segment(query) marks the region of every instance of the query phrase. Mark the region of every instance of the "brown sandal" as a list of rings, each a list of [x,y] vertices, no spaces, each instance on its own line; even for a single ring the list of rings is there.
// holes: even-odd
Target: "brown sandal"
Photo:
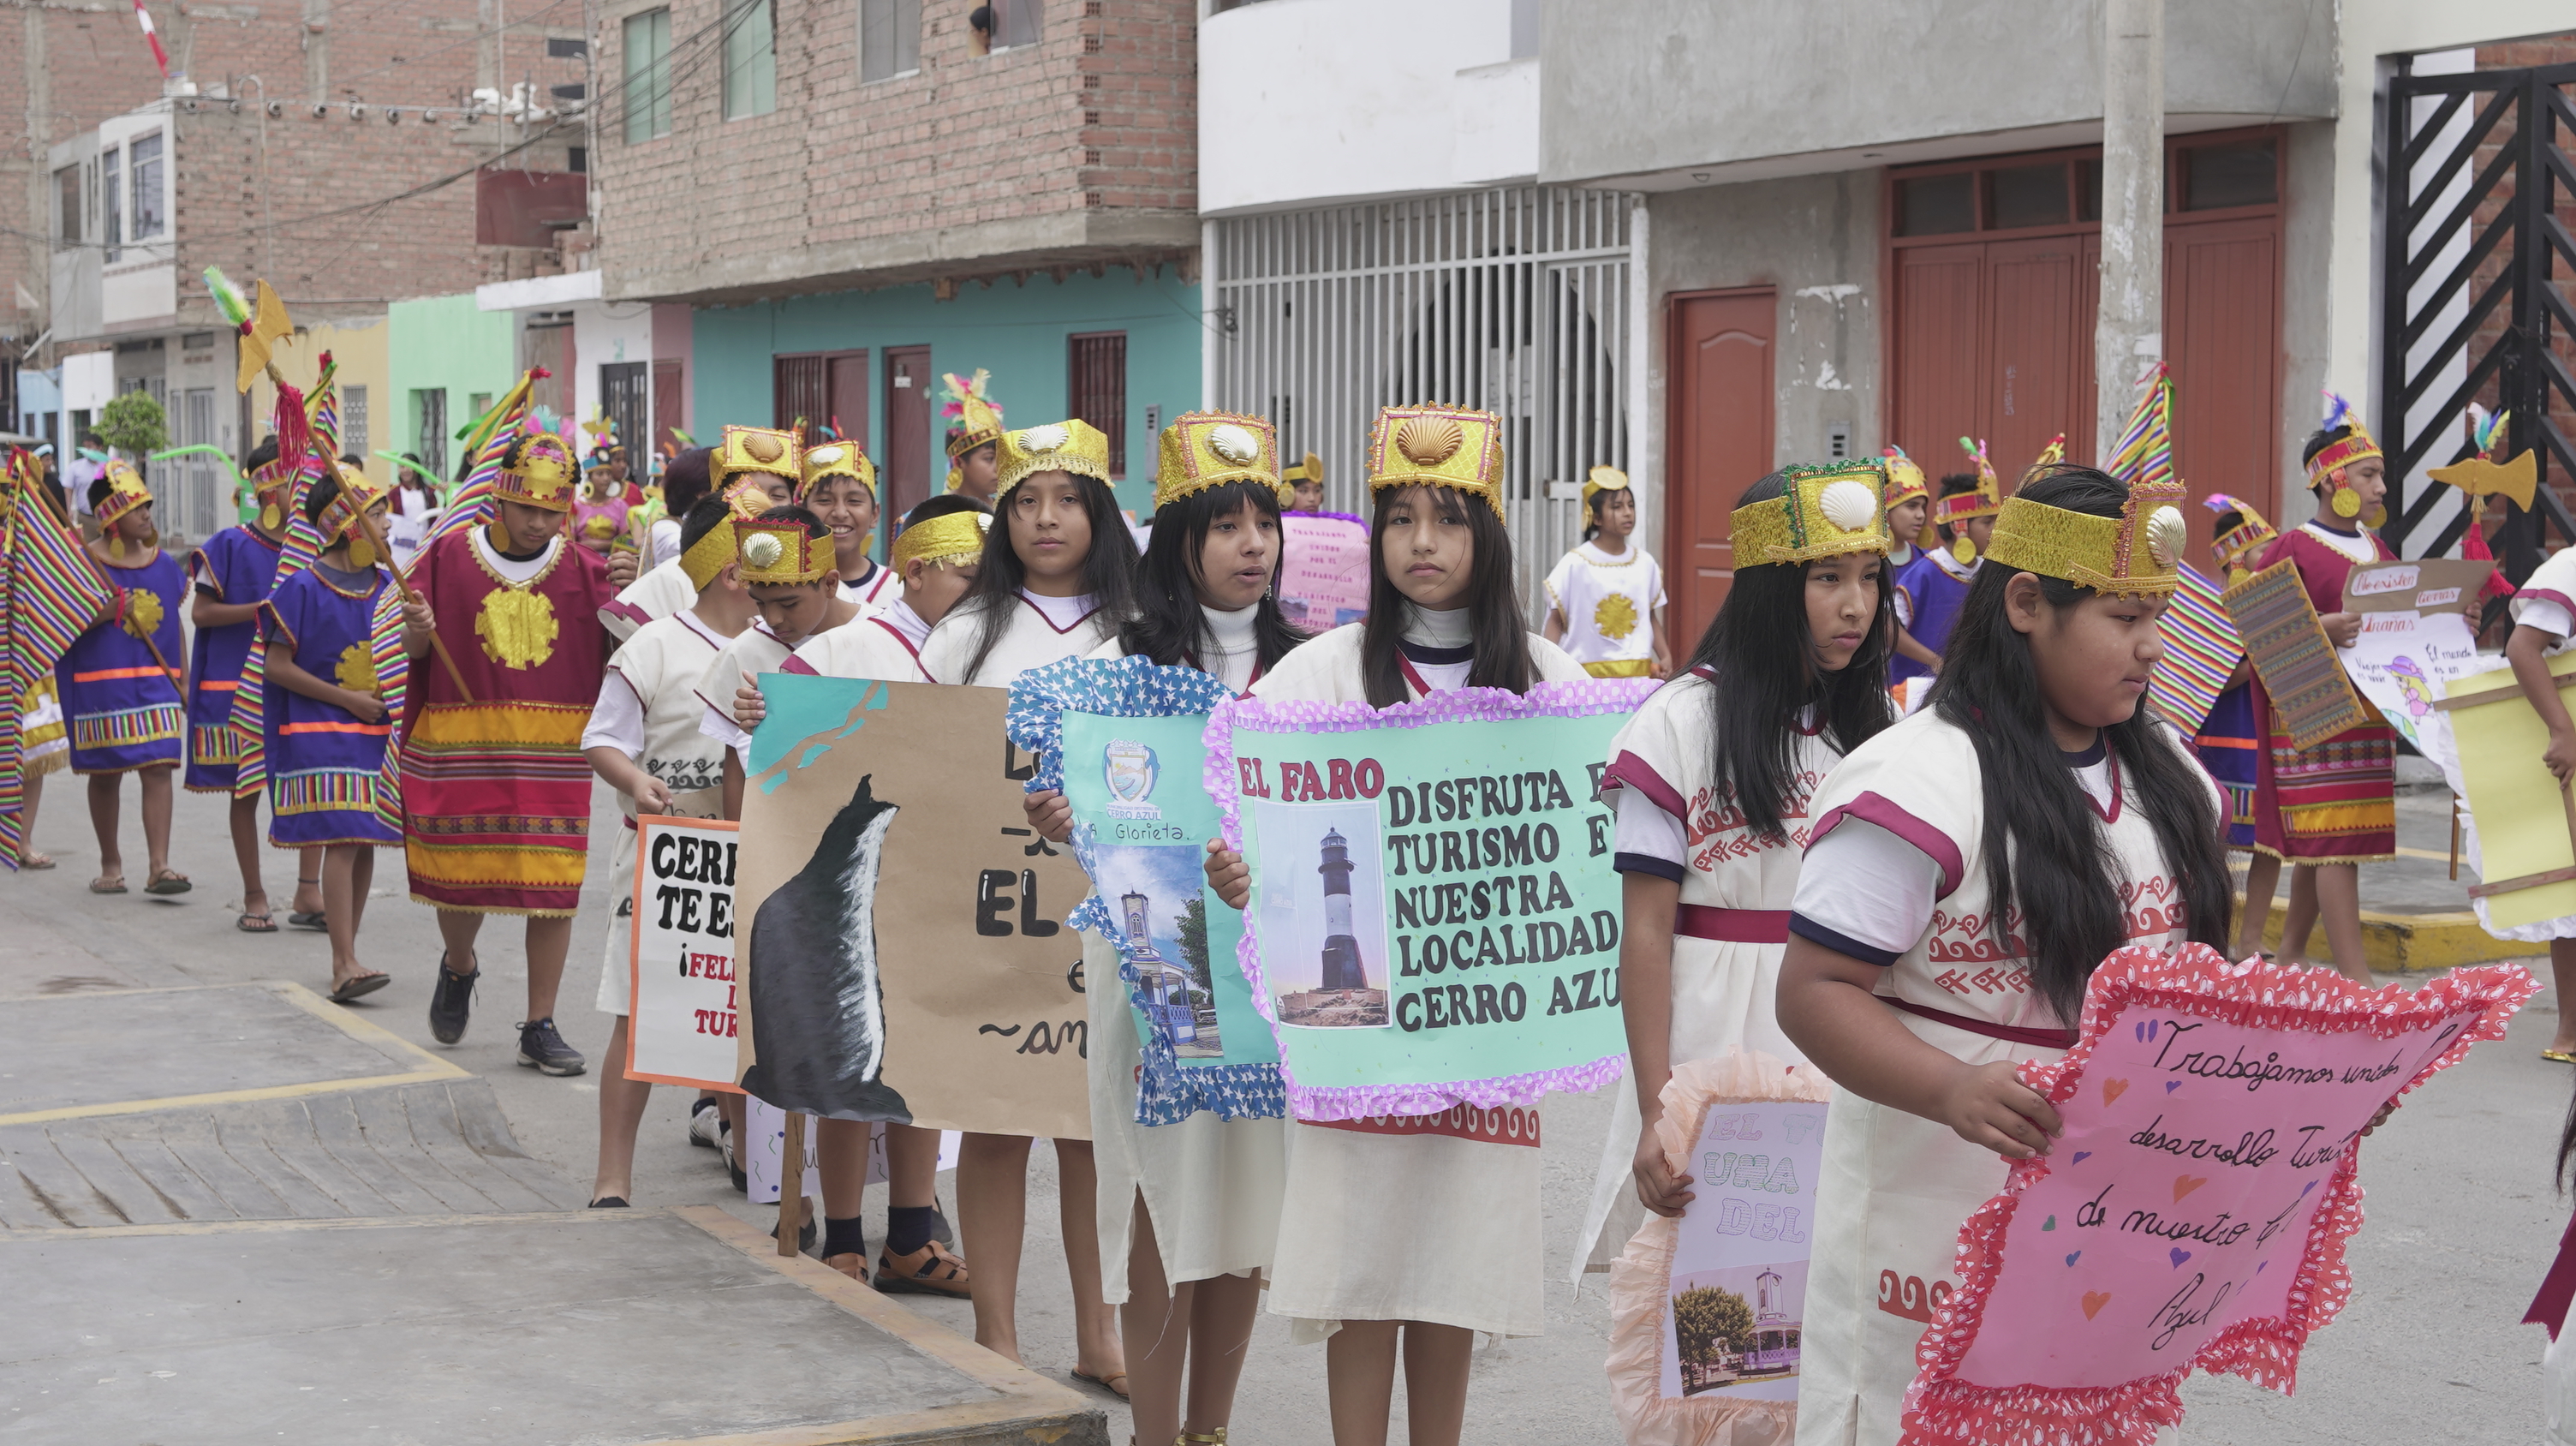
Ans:
[[[970,1296],[970,1280],[966,1262],[934,1239],[926,1242],[921,1249],[899,1257],[881,1249],[874,1286],[882,1293],[923,1293],[964,1299]]]
[[[864,1284],[868,1283],[864,1255],[857,1252],[844,1252],[823,1257],[821,1262],[828,1267]]]

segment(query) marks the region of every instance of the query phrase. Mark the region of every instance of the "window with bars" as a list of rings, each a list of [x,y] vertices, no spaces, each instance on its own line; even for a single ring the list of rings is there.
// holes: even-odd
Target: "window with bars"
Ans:
[[[345,385],[340,388],[341,396],[342,452],[364,458],[370,455],[371,441],[369,390],[365,385]]]
[[[129,144],[128,151],[132,191],[132,216],[131,239],[138,242],[163,235],[166,230],[166,210],[163,191],[164,171],[164,138],[160,132],[134,138]]]
[[[62,168],[55,172],[59,221],[57,233],[60,240],[67,245],[76,245],[86,240],[85,209],[83,204],[82,169],[78,164]]]
[[[672,126],[670,50],[670,11],[661,7],[624,19],[621,51],[624,85],[622,97],[624,140],[631,144],[670,134]]]
[[[921,27],[920,0],[859,0],[861,82],[873,82],[916,73],[920,67],[919,47]]]
[[[1069,340],[1069,377],[1068,414],[1097,428],[1107,436],[1112,477],[1123,479],[1126,471],[1125,422],[1127,408],[1125,332],[1074,334]]]
[[[776,110],[776,73],[774,0],[742,0],[727,11],[723,37],[724,113],[727,120],[768,115]]]
[[[412,392],[413,408],[416,419],[414,452],[424,467],[441,478],[447,477],[447,392],[444,388],[416,389]]]

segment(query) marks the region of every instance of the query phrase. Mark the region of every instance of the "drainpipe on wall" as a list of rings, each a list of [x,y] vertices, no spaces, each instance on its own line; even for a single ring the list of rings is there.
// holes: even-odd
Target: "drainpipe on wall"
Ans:
[[[2097,425],[2094,455],[2106,461],[2116,446],[2132,405],[2135,382],[2146,366],[2161,358],[2164,55],[2164,0],[2104,0],[2104,119],[2099,310],[2096,331]]]

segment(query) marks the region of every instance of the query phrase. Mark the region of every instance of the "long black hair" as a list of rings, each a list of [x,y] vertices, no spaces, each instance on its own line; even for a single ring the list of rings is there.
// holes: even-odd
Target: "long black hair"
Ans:
[[[1930,702],[1941,718],[1969,735],[1980,765],[1985,820],[1982,844],[1996,930],[2017,913],[2037,989],[2069,1026],[2078,1019],[2089,974],[2129,937],[2112,861],[2092,806],[2049,731],[2038,672],[2027,639],[2010,624],[2004,594],[2019,571],[1990,561],[1980,568],[1961,607]],[[2100,732],[2150,824],[2187,916],[2189,939],[2226,950],[2235,906],[2219,814],[2204,774],[2142,706],[2126,720]],[[2098,517],[2117,517],[2128,498],[2126,485],[2091,467],[2061,464],[2024,483],[2017,496],[2056,508]],[[2093,593],[2061,579],[2039,577],[2042,597],[2052,611],[2077,606]]]
[[[1085,474],[1071,472],[1092,532],[1082,568],[1082,590],[1109,619],[1122,620],[1134,614],[1139,554],[1109,484]],[[977,642],[963,677],[971,679],[978,673],[1001,638],[1021,600],[1027,569],[1013,546],[1009,524],[1009,501],[1020,483],[998,495],[994,523],[986,533],[978,576],[958,607],[976,610]]]
[[[1469,613],[1474,654],[1467,686],[1501,688],[1524,694],[1537,679],[1516,595],[1510,537],[1501,519],[1480,499],[1469,499],[1450,487],[1423,487],[1429,506],[1444,519],[1466,521],[1473,551],[1465,606]],[[1362,632],[1361,667],[1367,702],[1381,709],[1408,700],[1409,693],[1401,668],[1399,642],[1411,605],[1387,571],[1382,543],[1389,509],[1415,486],[1377,489],[1373,508],[1369,610]]]
[[[1712,744],[1712,777],[1718,789],[1730,791],[1747,828],[1765,839],[1780,840],[1785,807],[1796,798],[1795,741],[1801,709],[1815,705],[1821,732],[1838,753],[1846,754],[1892,722],[1886,675],[1892,636],[1892,586],[1887,570],[1880,572],[1874,615],[1863,644],[1841,671],[1816,670],[1805,598],[1810,563],[1738,566],[1726,597],[1685,666],[1711,670],[1715,684],[1707,689]],[[1775,472],[1749,487],[1736,504],[1738,508],[1778,498],[1786,490],[1786,473]]]
[[[1236,515],[1248,503],[1277,527],[1281,521],[1276,491],[1265,483],[1233,482],[1196,492],[1157,509],[1139,573],[1135,610],[1118,630],[1122,651],[1164,666],[1213,662],[1213,637],[1197,598],[1205,539],[1214,522]],[[1254,627],[1258,668],[1265,672],[1308,636],[1288,623],[1276,602],[1276,582],[1284,553],[1274,550],[1271,584],[1255,604]]]

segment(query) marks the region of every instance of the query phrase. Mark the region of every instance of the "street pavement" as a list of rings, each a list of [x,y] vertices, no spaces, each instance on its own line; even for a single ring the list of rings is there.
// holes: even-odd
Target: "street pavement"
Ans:
[[[2552,1188],[2550,1159],[2573,1081],[2567,1068],[2537,1058],[2555,1025],[2557,999],[2546,991],[2517,1018],[2510,1039],[2486,1046],[2417,1095],[2363,1149],[2367,1223],[2351,1248],[2354,1296],[2342,1317],[2308,1344],[2296,1396],[2285,1398],[2234,1380],[2197,1379],[2184,1389],[2187,1440],[2275,1445],[2530,1440],[2540,1433],[2542,1331],[2515,1323],[2553,1251],[2570,1204]],[[97,857],[77,779],[49,778],[36,842],[62,861],[59,870],[0,879],[0,997],[286,980],[328,989],[328,943],[318,934],[245,935],[232,927],[240,893],[219,798],[181,795],[173,861],[197,886],[176,901],[85,893]],[[399,852],[381,855],[361,952],[396,981],[349,1012],[483,1080],[528,1161],[510,1163],[551,1199],[583,1199],[596,1147],[597,1078],[611,1021],[592,1009],[607,915],[608,881],[594,868],[557,1016],[568,1039],[592,1057],[592,1076],[556,1080],[516,1066],[513,1023],[522,1017],[525,974],[514,921],[491,919],[481,948],[485,973],[472,1030],[452,1049],[432,1042],[424,1016],[439,949],[432,913],[404,899]],[[1598,1275],[1580,1290],[1566,1281],[1566,1263],[1610,1119],[1608,1092],[1547,1102],[1543,1184],[1549,1261],[1545,1335],[1486,1344],[1477,1354],[1466,1437],[1470,1442],[1605,1443],[1617,1441],[1601,1373],[1608,1323]],[[1329,1441],[1321,1349],[1289,1346],[1284,1321],[1264,1316],[1251,1348],[1231,1435],[1246,1446],[1320,1446]],[[713,1206],[764,1230],[775,1215],[733,1193],[714,1153],[686,1143],[686,1093],[659,1088],[645,1119],[635,1167],[637,1206]],[[1068,1291],[1060,1267],[1051,1157],[1034,1152],[1020,1328],[1028,1368],[1061,1381],[1073,1363]],[[2416,856],[2364,871],[2364,906],[2466,907],[2442,864]],[[689,1360],[711,1378],[776,1347],[738,1308],[693,1327]],[[2446,799],[2409,797],[2400,843],[2432,853],[2448,847]],[[90,1055],[44,1052],[51,1070],[149,1075],[148,1062],[119,1057],[110,1041]],[[901,1306],[971,1335],[966,1304],[901,1296]],[[293,876],[293,856],[271,851],[262,860],[281,921]],[[125,819],[128,876],[144,876],[130,789]],[[0,1441],[71,1440],[47,1427],[24,1433],[0,1410]],[[1128,1440],[1126,1413],[1095,1391],[1109,1411],[1109,1441]],[[872,1237],[882,1229],[882,1187],[867,1202]],[[616,825],[602,790],[593,836]],[[602,1422],[601,1441],[643,1439]],[[367,1370],[402,1373],[413,1363],[384,1359]],[[942,1177],[940,1197],[954,1219],[953,1180]]]

